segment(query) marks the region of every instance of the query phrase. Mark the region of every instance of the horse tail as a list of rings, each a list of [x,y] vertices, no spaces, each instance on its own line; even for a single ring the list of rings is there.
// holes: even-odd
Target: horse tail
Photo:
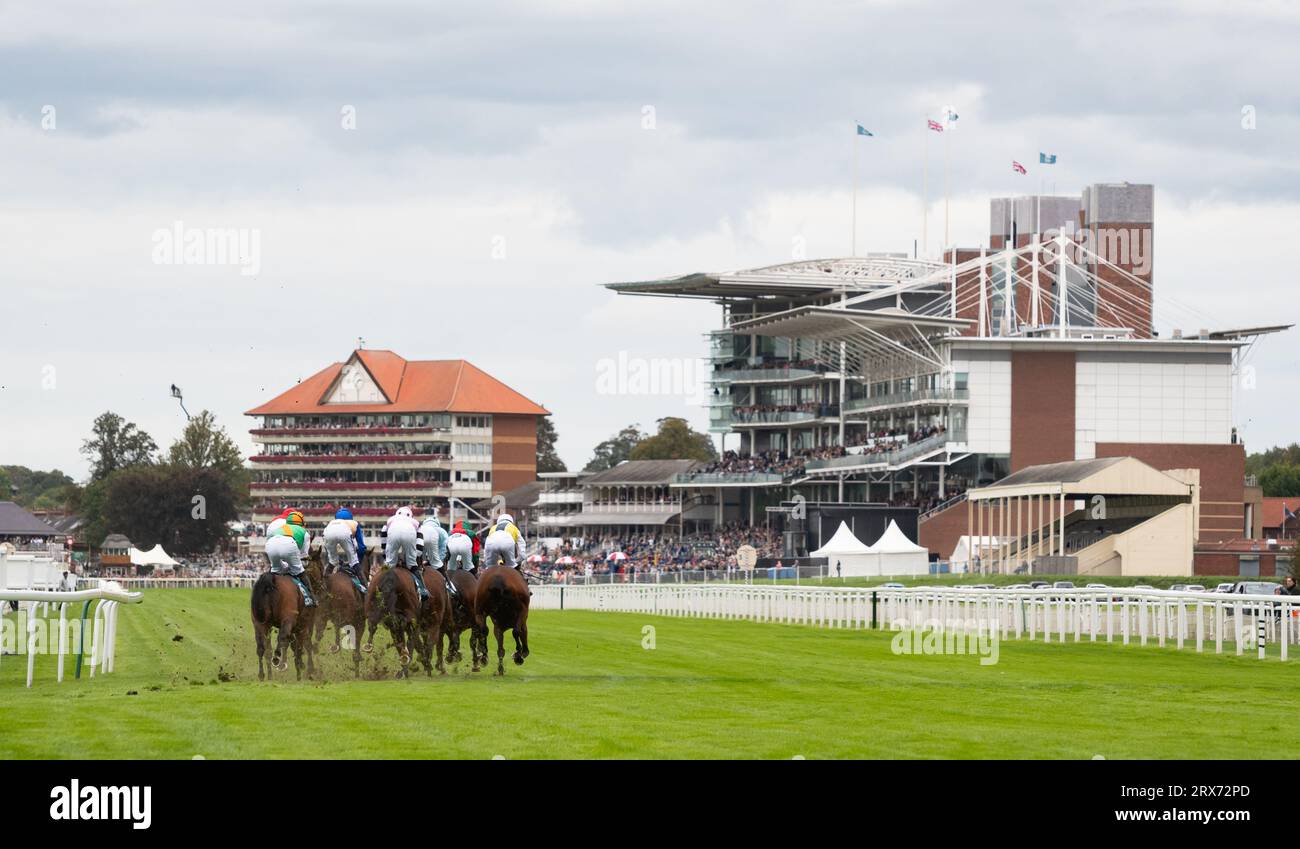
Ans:
[[[262,574],[254,585],[251,598],[251,611],[254,622],[267,623],[272,619],[272,598],[275,592],[274,578],[270,572]]]
[[[384,612],[386,617],[393,617],[392,621],[396,621],[398,596],[398,589],[397,582],[395,578],[396,573],[390,569],[389,576],[392,576],[392,580],[380,582],[380,589],[384,606]]]

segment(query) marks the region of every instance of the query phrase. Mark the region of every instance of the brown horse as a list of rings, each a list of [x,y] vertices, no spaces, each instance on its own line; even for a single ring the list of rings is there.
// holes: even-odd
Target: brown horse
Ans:
[[[330,653],[338,653],[342,647],[342,634],[345,627],[350,629],[355,674],[360,675],[361,642],[366,620],[364,593],[356,587],[350,575],[340,570],[335,570],[326,576],[315,627],[315,641],[318,650],[328,624],[332,622],[335,628],[335,642],[330,648]],[[367,571],[363,563],[358,569],[361,579],[365,581]]]
[[[491,616],[498,649],[498,675],[504,675],[504,632],[508,629],[513,632],[516,648],[513,659],[517,665],[522,665],[529,654],[527,639],[527,619],[531,594],[522,574],[511,566],[497,565],[486,569],[479,577],[475,601],[475,628],[482,636],[480,653],[474,653],[474,670],[487,663],[486,619]]]
[[[447,662],[458,663],[462,658],[460,647],[460,636],[466,629],[470,630],[470,650],[472,658],[478,655],[476,648],[481,636],[485,642],[486,632],[480,633],[476,626],[474,614],[478,579],[468,571],[463,569],[449,570],[448,577],[458,591],[458,595],[450,599],[451,615],[444,630],[448,643]],[[486,646],[481,653],[486,654]],[[474,671],[478,671],[477,664]]]
[[[413,649],[419,652],[429,676],[435,667],[433,655],[436,650],[436,667],[440,674],[445,674],[442,639],[442,629],[450,620],[451,615],[448,594],[440,575],[422,564],[422,577],[430,597],[421,601],[414,579],[409,570],[401,567],[383,568],[370,583],[365,602],[365,612],[368,625],[366,652],[372,652],[374,633],[381,621],[387,626],[402,662],[397,678],[406,677]]]
[[[254,585],[251,598],[251,615],[255,633],[259,668],[259,681],[271,676],[272,669],[286,670],[288,663],[285,650],[287,639],[293,650],[297,678],[301,679],[303,671],[303,655],[306,654],[306,666],[308,677],[314,676],[314,646],[310,639],[316,607],[307,607],[301,592],[293,579],[286,575],[268,572],[262,574]],[[320,578],[319,563],[310,561],[302,575],[315,599],[320,599]],[[272,627],[277,630],[276,644],[268,666],[264,668],[264,660]]]

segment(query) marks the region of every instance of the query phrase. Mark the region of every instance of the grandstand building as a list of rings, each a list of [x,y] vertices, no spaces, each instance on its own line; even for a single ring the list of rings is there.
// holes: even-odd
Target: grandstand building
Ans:
[[[475,501],[534,480],[536,473],[536,433],[538,416],[550,415],[544,408],[464,360],[409,361],[390,351],[357,349],[344,362],[332,364],[265,403],[247,411],[258,423],[249,433],[260,450],[250,458],[255,522],[267,522],[289,504],[304,510],[310,520],[324,519],[341,506],[349,506],[360,519],[387,516],[400,505],[415,505],[418,512],[434,504],[440,511],[452,500]]]
[[[990,486],[1027,467],[1117,457],[1132,457],[1158,472],[1176,470],[1180,481],[1194,475],[1196,508],[1187,561],[1176,569],[1236,573],[1236,564],[1221,555],[1225,543],[1252,537],[1257,491],[1246,487],[1244,446],[1238,440],[1233,418],[1234,389],[1254,339],[1286,326],[1183,332],[1174,309],[1156,310],[1152,256],[1154,220],[1153,187],[1123,183],[1091,185],[1076,197],[997,198],[991,202],[989,246],[950,249],[939,262],[891,254],[801,262],[741,271],[607,285],[620,294],[709,299],[722,306],[722,324],[707,340],[711,363],[710,430],[721,435],[724,461],[677,475],[672,486],[697,493],[713,490],[719,521],[761,518],[797,493],[809,501],[878,502],[914,507],[919,513],[919,542],[945,560],[969,532],[966,490]],[[1081,501],[1065,504],[1066,525],[1084,518]],[[1065,555],[1053,568],[1078,566]]]

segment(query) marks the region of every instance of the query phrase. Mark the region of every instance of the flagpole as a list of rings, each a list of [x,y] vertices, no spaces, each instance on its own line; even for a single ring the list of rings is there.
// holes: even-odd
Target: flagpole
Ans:
[[[929,259],[928,248],[928,142],[930,131],[927,120],[925,131],[925,139],[923,143],[923,222],[922,251]]]
[[[944,249],[946,249],[950,243],[949,230],[949,203],[950,181],[950,146],[949,135],[950,123],[945,116],[945,159],[945,216],[944,239]]]
[[[853,209],[852,214],[852,225],[851,256],[856,257],[856,241],[857,229],[856,225],[857,211],[857,182],[858,160],[856,151],[858,147],[857,138],[858,134],[857,129],[858,124],[855,124],[853,137],[852,196]]]

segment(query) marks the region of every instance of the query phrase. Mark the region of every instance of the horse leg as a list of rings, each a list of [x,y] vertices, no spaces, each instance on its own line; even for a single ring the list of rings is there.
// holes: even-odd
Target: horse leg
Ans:
[[[526,635],[527,633],[526,622],[522,621],[517,621],[515,626],[512,630],[515,642],[516,648],[513,658],[516,665],[522,665],[528,654]]]
[[[259,622],[255,626],[255,632],[256,648],[258,660],[258,681],[265,680],[264,661],[264,657],[266,649],[266,636],[265,629]]]
[[[354,615],[352,623],[353,632],[352,637],[353,646],[354,672],[358,677],[360,676],[361,652],[361,641],[365,626],[364,614],[360,612]]]
[[[498,666],[497,675],[504,676],[504,668],[503,661],[505,653],[503,641],[504,639],[504,627],[493,618],[493,627],[498,649]]]
[[[278,625],[275,651],[272,660],[280,671],[285,671],[288,667],[288,659],[286,649],[286,641],[292,641],[293,632],[296,624],[297,617],[296,613],[283,618]]]
[[[411,657],[406,638],[407,625],[400,623],[390,623],[389,628],[395,647],[398,651],[400,667],[397,675],[399,679],[407,676],[407,670]]]
[[[442,635],[442,629],[445,624],[441,617],[434,620],[431,638],[432,642],[436,650],[436,667],[440,674],[445,676],[446,672],[444,661],[444,651]]]

